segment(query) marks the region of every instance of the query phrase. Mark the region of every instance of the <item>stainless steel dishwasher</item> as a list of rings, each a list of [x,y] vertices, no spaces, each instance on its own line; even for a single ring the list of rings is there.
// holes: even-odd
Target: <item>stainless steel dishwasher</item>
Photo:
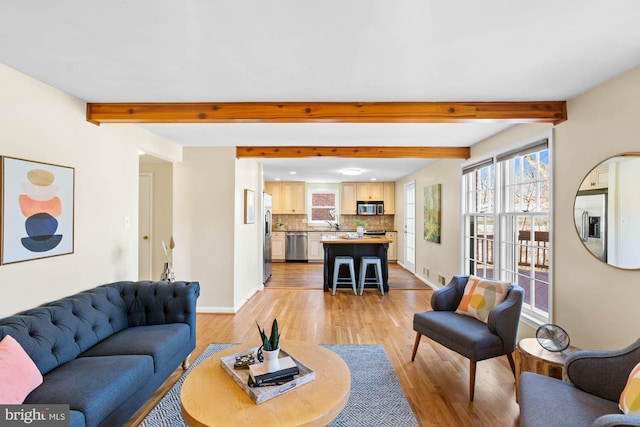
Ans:
[[[308,257],[307,258],[308,237],[307,232],[286,232],[286,237],[285,260],[288,261],[307,261]]]

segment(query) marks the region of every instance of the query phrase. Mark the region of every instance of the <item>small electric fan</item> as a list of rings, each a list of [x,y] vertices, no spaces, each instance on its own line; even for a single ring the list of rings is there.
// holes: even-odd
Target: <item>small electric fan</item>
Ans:
[[[569,347],[570,341],[569,336],[565,330],[558,326],[553,324],[544,324],[537,329],[536,338],[540,345],[545,349],[552,352],[559,352],[563,351]]]

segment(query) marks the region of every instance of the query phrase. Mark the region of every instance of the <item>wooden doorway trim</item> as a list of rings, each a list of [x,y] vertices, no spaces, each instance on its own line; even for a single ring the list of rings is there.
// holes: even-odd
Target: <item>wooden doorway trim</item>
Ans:
[[[365,102],[238,102],[220,103],[212,102],[190,103],[87,103],[86,120],[97,125],[103,123],[453,123],[480,122],[537,123],[559,124],[567,119],[566,101],[532,101],[530,102]]]

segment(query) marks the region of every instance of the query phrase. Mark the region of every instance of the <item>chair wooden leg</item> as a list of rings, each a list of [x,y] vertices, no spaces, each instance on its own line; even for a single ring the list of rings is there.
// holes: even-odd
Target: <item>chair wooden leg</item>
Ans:
[[[418,333],[417,332],[413,350],[411,361],[413,362],[415,358],[416,353],[419,345],[422,334]]]
[[[511,353],[509,353],[507,354],[508,360],[515,379],[516,377],[516,370],[515,363],[513,357]]]
[[[472,360],[470,360],[470,387],[469,391],[470,399],[468,400],[473,401],[474,399],[475,382],[476,368],[476,362]]]

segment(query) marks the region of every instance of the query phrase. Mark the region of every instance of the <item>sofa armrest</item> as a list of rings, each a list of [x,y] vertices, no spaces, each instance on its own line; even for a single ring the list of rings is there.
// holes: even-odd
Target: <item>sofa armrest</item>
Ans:
[[[512,284],[504,301],[499,304],[490,311],[487,321],[488,328],[493,333],[499,336],[503,342],[503,349],[506,353],[510,353],[515,350],[516,338],[519,325],[524,293],[524,290],[520,286]]]
[[[611,401],[617,402],[624,388],[633,367],[640,362],[640,338],[632,344],[623,349],[611,351],[603,351],[583,350],[572,353],[567,357],[564,368],[566,376],[578,389]]]
[[[437,311],[455,311],[459,304],[463,294],[465,286],[468,280],[469,276],[454,276],[446,286],[437,290],[432,294],[431,301],[432,310]]]
[[[602,416],[598,418],[594,421],[593,427],[612,427],[633,426],[640,427],[640,417],[636,416],[630,416],[622,414],[608,414]]]

